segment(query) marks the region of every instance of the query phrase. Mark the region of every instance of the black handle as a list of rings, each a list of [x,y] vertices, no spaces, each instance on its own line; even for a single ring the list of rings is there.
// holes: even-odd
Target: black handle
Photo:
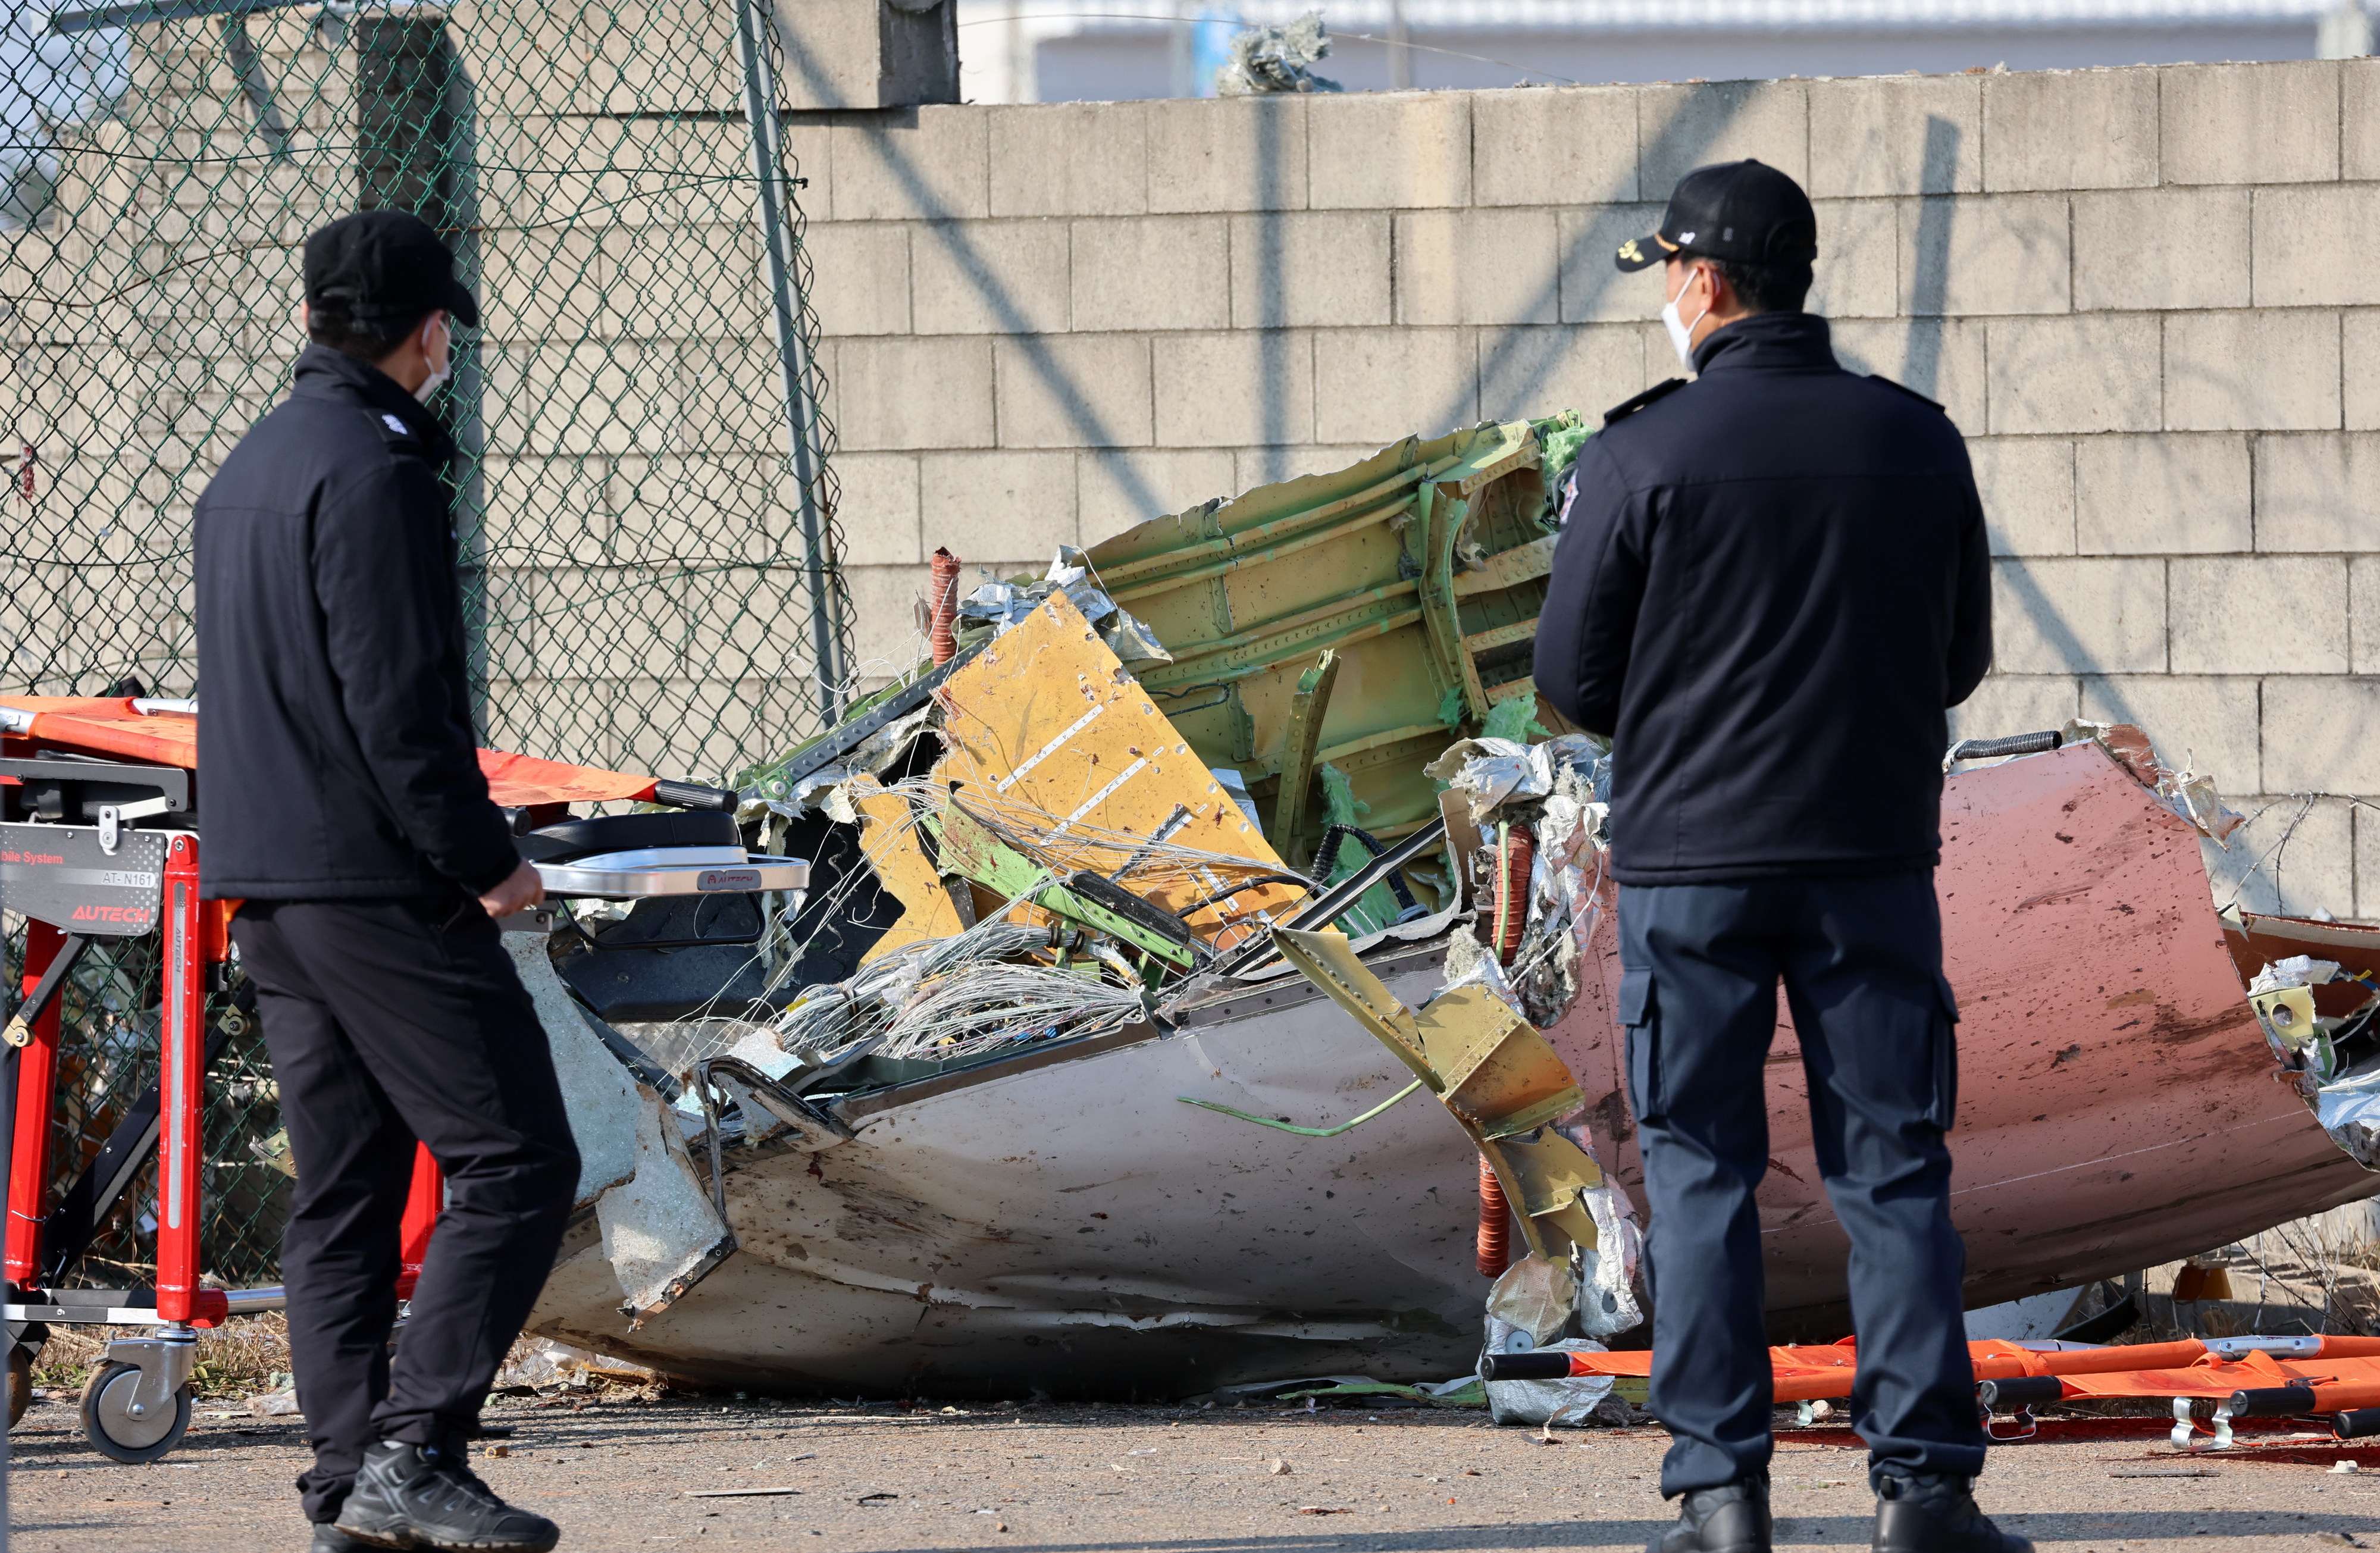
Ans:
[[[1554,1379],[1569,1377],[1572,1373],[1570,1354],[1564,1350],[1487,1354],[1482,1360],[1480,1375],[1483,1381]]]
[[[1984,1380],[1977,1384],[1977,1398],[1986,1408],[2004,1411],[2058,1402],[2064,1399],[2065,1386],[2056,1376],[2021,1377]]]
[[[682,809],[725,811],[733,812],[736,806],[739,796],[735,791],[672,779],[658,779],[654,785],[652,802]]]
[[[2313,1411],[2314,1394],[2311,1385],[2289,1385],[2280,1387],[2245,1389],[2233,1392],[2228,1401],[2231,1417],[2290,1417],[2302,1416]]]
[[[2333,1436],[2340,1440],[2367,1438],[2380,1434],[2380,1407],[2340,1412],[2332,1418]]]
[[[1949,762],[2047,752],[2060,748],[2062,735],[2057,731],[2052,730],[1992,739],[1963,739],[1952,747],[1947,758]]]

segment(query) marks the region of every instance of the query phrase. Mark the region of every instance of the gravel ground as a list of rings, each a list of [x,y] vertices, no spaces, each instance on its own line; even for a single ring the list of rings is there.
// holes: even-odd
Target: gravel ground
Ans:
[[[498,1492],[558,1518],[569,1550],[737,1543],[843,1553],[941,1548],[1039,1553],[1377,1550],[1639,1548],[1672,1517],[1655,1487],[1665,1436],[1656,1427],[1557,1432],[1553,1445],[1469,1413],[1140,1407],[831,1406],[682,1397],[650,1402],[508,1401],[490,1413],[518,1431],[475,1463]],[[2161,1448],[2151,1420],[2077,1426],[2083,1438],[2043,1438],[1995,1451],[1985,1503],[2046,1547],[2105,1550],[2172,1547],[2203,1535],[2233,1549],[2380,1547],[2380,1452],[2273,1435],[2250,1452],[2185,1459]],[[40,1402],[11,1438],[10,1510],[18,1553],[246,1553],[306,1547],[289,1483],[308,1459],[296,1421],[203,1416],[174,1455],[148,1467],[117,1466],[88,1449],[75,1430],[71,1400]],[[1774,1468],[1780,1547],[1866,1547],[1872,1507],[1857,1440],[1841,1426],[1789,1432]],[[783,1496],[695,1498],[688,1490],[793,1488]],[[2329,1473],[2339,1457],[2365,1459],[2370,1476]]]

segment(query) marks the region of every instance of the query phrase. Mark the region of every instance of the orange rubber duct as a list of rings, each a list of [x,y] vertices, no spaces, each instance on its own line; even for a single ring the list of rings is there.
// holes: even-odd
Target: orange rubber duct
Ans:
[[[1534,839],[1526,828],[1502,828],[1499,840],[1495,875],[1479,909],[1482,936],[1500,965],[1512,965],[1525,930],[1534,856]]]
[[[929,639],[932,662],[938,666],[948,662],[955,654],[954,626],[961,562],[945,548],[938,548],[931,557],[931,604]]]
[[[1493,1279],[1501,1275],[1510,1264],[1510,1209],[1500,1181],[1484,1158],[1479,1162],[1479,1215],[1475,1250],[1477,1269],[1482,1276]]]

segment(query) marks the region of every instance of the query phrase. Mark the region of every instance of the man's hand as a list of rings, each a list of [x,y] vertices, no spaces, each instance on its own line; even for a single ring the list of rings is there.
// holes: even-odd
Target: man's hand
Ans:
[[[492,918],[502,918],[540,904],[545,892],[541,879],[531,863],[523,860],[514,872],[493,889],[479,897],[480,904]]]

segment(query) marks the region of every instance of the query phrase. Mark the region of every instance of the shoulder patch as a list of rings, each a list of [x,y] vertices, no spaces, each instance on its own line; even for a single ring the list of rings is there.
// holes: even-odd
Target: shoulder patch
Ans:
[[[1895,381],[1878,374],[1869,374],[1869,381],[1877,384],[1899,392],[1946,415],[1948,411],[1944,406]]]
[[[413,435],[410,428],[399,418],[394,414],[384,413],[381,417],[382,421],[388,431],[397,435],[409,437]]]
[[[1608,427],[1687,385],[1688,380],[1682,378],[1671,378],[1655,385],[1606,411],[1603,416],[1603,424]]]

